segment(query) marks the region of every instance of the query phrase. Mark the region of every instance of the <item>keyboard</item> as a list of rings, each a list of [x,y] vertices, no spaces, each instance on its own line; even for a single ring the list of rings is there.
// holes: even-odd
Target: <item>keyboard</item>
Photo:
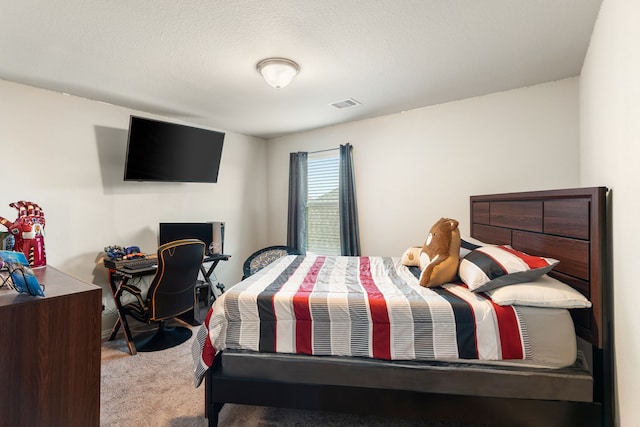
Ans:
[[[122,264],[120,268],[126,271],[139,271],[149,269],[157,266],[157,259],[151,258],[139,258],[137,259],[129,260]]]

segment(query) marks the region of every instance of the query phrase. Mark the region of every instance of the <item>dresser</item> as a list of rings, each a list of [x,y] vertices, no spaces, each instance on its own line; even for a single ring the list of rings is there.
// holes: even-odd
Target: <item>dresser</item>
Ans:
[[[45,298],[18,294],[15,290],[0,289],[0,427],[11,426],[99,426],[100,408],[101,288],[74,278],[50,266],[33,269],[39,281],[45,285]]]

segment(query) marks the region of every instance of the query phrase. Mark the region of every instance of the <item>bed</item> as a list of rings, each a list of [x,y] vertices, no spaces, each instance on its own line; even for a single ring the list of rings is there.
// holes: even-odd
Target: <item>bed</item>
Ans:
[[[459,307],[471,305],[474,313],[485,309],[498,331],[489,331],[489,325],[471,321],[471,332],[445,323],[429,331],[435,344],[428,347],[410,331],[421,329],[413,311],[416,299],[427,300],[422,291],[412,286],[411,269],[403,269],[394,258],[370,257],[354,259],[290,256],[233,287],[239,293],[259,289],[251,309],[238,316],[238,307],[221,297],[211,309],[194,345],[196,384],[204,379],[206,414],[210,426],[217,426],[219,412],[225,403],[353,412],[492,425],[582,425],[609,425],[611,418],[610,294],[607,245],[607,189],[603,187],[470,196],[471,237],[488,244],[505,245],[529,254],[560,261],[547,275],[568,285],[590,300],[591,308],[564,309],[497,305],[482,292],[480,296],[456,284],[446,285],[433,294],[439,305],[430,306],[429,310],[449,313],[449,317],[469,318]],[[357,318],[361,300],[340,287],[349,282],[342,273],[338,283],[317,279],[327,264],[355,264],[361,277],[356,280],[368,295],[369,318],[374,324],[367,326],[357,322],[333,325],[332,334],[322,334],[317,317],[312,322],[304,312],[316,302],[295,290],[321,283],[339,289],[337,299],[347,300],[346,308],[334,302],[315,312],[334,318]],[[269,318],[279,308],[259,301],[274,301],[265,282],[276,283],[285,273],[294,279],[300,270],[305,271],[289,294],[290,311],[299,311],[296,329],[284,329],[283,321]],[[381,271],[394,279],[373,278],[368,289],[361,275],[374,276]],[[244,326],[232,327],[223,320],[235,316],[243,317]],[[401,304],[377,297],[400,293]],[[575,335],[586,355],[576,358]],[[292,279],[282,279],[277,292],[288,286]],[[388,317],[380,320],[379,304],[383,304]],[[478,336],[497,337],[490,346]],[[454,344],[446,341],[447,335],[455,335]],[[402,284],[397,291],[393,283]]]

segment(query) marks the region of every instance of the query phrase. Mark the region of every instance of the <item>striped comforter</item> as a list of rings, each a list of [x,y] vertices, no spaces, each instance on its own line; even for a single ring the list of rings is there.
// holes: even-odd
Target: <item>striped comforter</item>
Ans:
[[[217,299],[198,333],[193,345],[195,385],[199,385],[217,353],[227,348],[269,352],[370,357],[387,360],[440,360],[463,359],[498,360],[531,358],[525,328],[515,307],[495,305],[485,294],[470,292],[463,284],[449,284],[436,288],[423,288],[418,285],[418,273],[402,265],[399,258],[371,257],[286,256],[230,289]]]

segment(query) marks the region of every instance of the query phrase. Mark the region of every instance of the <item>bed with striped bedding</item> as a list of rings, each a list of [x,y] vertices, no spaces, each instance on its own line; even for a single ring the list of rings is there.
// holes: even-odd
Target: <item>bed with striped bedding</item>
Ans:
[[[402,265],[399,258],[369,257],[286,256],[225,292],[212,307],[194,342],[195,384],[199,385],[218,352],[228,349],[240,349],[262,352],[334,356],[353,356],[385,360],[523,360],[532,357],[525,325],[517,307],[496,305],[484,294],[471,292],[461,283],[454,283],[435,288],[424,288],[418,285],[419,272]]]
[[[601,187],[470,196],[470,236],[492,245],[507,245],[525,253],[557,259],[560,264],[549,274],[589,298],[593,307],[573,310],[524,306],[497,308],[481,294],[473,295],[461,285],[446,285],[441,289],[420,289],[413,273],[392,259],[360,258],[351,259],[309,258],[283,260],[229,289],[212,308],[194,343],[196,385],[204,376],[205,413],[210,427],[217,427],[222,407],[227,403],[408,417],[426,420],[492,425],[599,426],[612,424],[611,332],[611,284],[608,278],[607,189]],[[576,358],[576,335],[580,338],[586,358]],[[469,356],[491,358],[496,360],[463,359],[470,348]],[[426,357],[435,360],[401,360],[405,357]],[[315,356],[329,351],[339,353],[335,356]],[[358,267],[339,268],[344,263]],[[520,354],[509,353],[520,348]]]

